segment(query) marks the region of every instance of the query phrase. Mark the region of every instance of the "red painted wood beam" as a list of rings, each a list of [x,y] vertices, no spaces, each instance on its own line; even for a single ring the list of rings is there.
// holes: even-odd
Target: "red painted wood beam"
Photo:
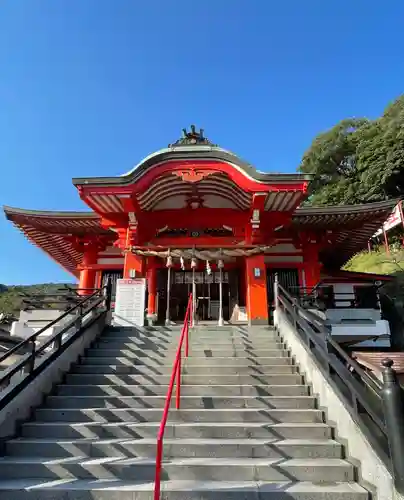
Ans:
[[[197,209],[160,210],[152,212],[147,212],[147,224],[156,227],[157,229],[167,225],[171,228],[188,228],[219,227],[226,225],[231,227],[244,226],[249,219],[249,212],[230,209],[197,208]]]

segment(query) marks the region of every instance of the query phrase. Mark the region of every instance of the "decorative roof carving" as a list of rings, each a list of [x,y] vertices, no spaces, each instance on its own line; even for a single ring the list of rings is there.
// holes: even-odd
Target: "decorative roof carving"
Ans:
[[[195,125],[191,125],[191,130],[189,133],[186,128],[182,129],[182,137],[175,142],[169,145],[168,147],[185,146],[205,145],[215,147],[217,147],[217,145],[208,140],[204,135],[204,131],[202,128],[197,132]]]
[[[211,170],[205,170],[192,167],[182,170],[176,170],[172,172],[172,174],[182,178],[183,182],[195,183],[199,182],[206,177],[212,175],[217,174],[217,171]]]

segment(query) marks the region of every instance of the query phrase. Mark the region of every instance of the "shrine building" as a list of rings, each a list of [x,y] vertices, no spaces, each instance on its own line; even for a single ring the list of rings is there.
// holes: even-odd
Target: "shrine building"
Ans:
[[[210,142],[202,132],[192,127],[190,132],[184,130],[182,139],[148,156],[126,174],[118,177],[74,178],[73,183],[80,197],[89,208],[86,212],[55,212],[4,207],[5,215],[27,238],[78,279],[82,294],[100,286],[108,279],[147,277],[147,295],[145,307],[152,322],[179,322],[183,320],[189,293],[194,289],[198,320],[248,321],[251,325],[269,323],[273,304],[273,280],[276,272],[283,284],[291,289],[299,287],[309,292],[323,280],[335,276],[341,278],[340,268],[356,253],[366,247],[369,239],[388,218],[398,200],[352,206],[314,207],[302,205],[307,196],[311,176],[299,174],[263,173],[234,154]]]

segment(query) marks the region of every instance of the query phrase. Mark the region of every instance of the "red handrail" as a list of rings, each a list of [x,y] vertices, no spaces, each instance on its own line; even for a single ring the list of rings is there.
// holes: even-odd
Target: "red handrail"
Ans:
[[[185,338],[185,357],[188,357],[189,351],[189,325],[193,315],[192,306],[193,305],[192,294],[190,294],[185,316],[183,327],[182,327],[180,339],[169,384],[164,408],[157,439],[156,463],[154,497],[154,500],[160,500],[161,480],[162,459],[163,451],[163,442],[166,425],[175,381],[177,378],[176,403],[176,409],[180,409],[181,381],[181,368],[182,348]]]

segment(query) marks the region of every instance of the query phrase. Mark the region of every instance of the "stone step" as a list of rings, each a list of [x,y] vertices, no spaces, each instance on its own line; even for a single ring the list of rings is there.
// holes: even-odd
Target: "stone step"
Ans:
[[[208,325],[197,325],[197,324],[189,329],[194,333],[200,335],[224,335],[229,334],[252,335],[276,331],[274,327],[269,325],[264,325],[261,327],[242,327],[238,325],[227,325],[220,327],[217,325],[206,326]],[[109,334],[119,333],[125,335],[136,334],[149,334],[172,335],[179,335],[181,332],[183,327],[183,323],[179,323],[170,327],[161,326],[149,327],[137,327],[121,328],[117,327],[111,328],[107,328],[104,333],[111,333]]]
[[[368,493],[355,483],[356,474],[353,465],[344,460],[343,446],[334,440],[334,429],[325,423],[325,413],[317,407],[317,401],[276,331],[268,327],[253,328],[228,326],[222,329],[212,325],[190,331],[190,357],[183,361],[182,374],[181,410],[175,410],[175,389],[164,436],[161,499],[175,500],[368,500]],[[0,500],[30,500],[35,498],[58,500],[152,500],[154,489],[156,442],[181,331],[179,325],[173,328],[111,328],[97,339],[65,378],[66,384],[56,386],[44,405],[34,411],[34,420],[22,424],[20,437],[5,442],[6,457],[0,458],[0,477],[8,479],[0,482]]]
[[[288,374],[299,373],[300,370],[298,366],[280,361],[270,364],[263,364],[261,365],[257,364],[244,365],[241,363],[238,365],[223,366],[215,364],[210,365],[208,364],[201,364],[200,366],[190,365],[185,361],[182,371],[183,374],[195,375],[202,374],[208,375],[212,374],[235,375],[246,375],[259,374],[263,375],[270,374]],[[278,358],[279,360],[288,358]]]
[[[288,365],[293,364],[293,358],[283,356],[265,357],[261,356],[257,357],[250,356],[238,357],[190,357],[186,358],[183,356],[181,361],[188,366],[217,366],[221,367],[228,366],[235,366],[233,367],[246,366],[277,365]],[[173,366],[174,358],[170,359],[164,358],[152,358],[144,357],[140,358],[127,356],[115,356],[110,352],[110,356],[104,357],[100,356],[86,355],[81,358],[81,364],[119,364],[137,366]]]
[[[183,374],[182,381],[184,385],[249,385],[291,385],[295,384],[300,385],[304,383],[303,375],[296,373],[289,373],[279,374],[264,375],[260,374],[248,375],[195,375]],[[92,384],[96,385],[111,384],[121,385],[126,384],[143,384],[164,385],[167,389],[170,379],[170,375],[148,374],[117,374],[111,370],[111,374],[89,373],[75,373],[67,374],[66,379],[67,384],[80,384],[87,385]]]
[[[255,336],[242,336],[238,335],[220,336],[197,336],[194,334],[189,334],[189,343],[193,345],[204,344],[208,345],[223,344],[227,344],[231,345],[236,344],[247,346],[251,344],[257,343],[280,342],[281,340],[280,335],[271,333],[270,334]],[[175,345],[179,343],[181,336],[173,336],[169,338],[165,337],[156,337],[140,336],[135,338],[146,342],[151,340],[156,343]],[[117,339],[122,339],[134,338],[132,337],[110,337],[101,337],[112,341],[117,341]]]
[[[275,344],[280,344],[281,342],[279,338],[270,339],[247,341],[243,341],[238,339],[225,341],[220,339],[207,340],[191,339],[189,341],[189,346],[191,350],[194,349],[198,350],[203,349],[223,349],[234,348],[243,349],[247,348],[251,349],[268,348],[272,345],[279,347]],[[178,348],[179,343],[179,339],[175,339],[169,342],[156,339],[126,339],[128,338],[104,339],[100,338],[97,344],[103,345],[128,343],[139,347],[141,346],[145,347],[147,346],[152,349],[175,350]]]
[[[206,438],[210,439],[219,438],[225,439],[250,438],[274,438],[297,439],[302,436],[308,439],[322,439],[331,438],[332,430],[329,425],[318,423],[277,423],[273,424],[245,422],[222,423],[219,427],[216,422],[210,423],[178,423],[172,424],[168,423],[165,430],[165,438]],[[29,438],[67,439],[90,438],[108,439],[113,438],[139,439],[144,438],[153,438],[157,436],[160,425],[159,423],[102,423],[98,422],[86,423],[34,422],[22,424],[22,437]]]
[[[312,396],[268,396],[262,397],[228,396],[188,396],[182,395],[181,400],[181,409],[205,409],[249,408],[268,409],[281,408],[286,409],[307,408],[314,409],[316,406],[316,398]],[[163,408],[166,400],[166,396],[72,396],[68,397],[64,396],[49,396],[46,400],[46,408],[94,409],[103,408],[109,409],[118,408]],[[173,397],[171,406],[175,407],[175,400]]]
[[[153,383],[154,378],[158,376],[162,376],[169,379],[173,370],[173,366],[165,365],[167,366],[155,366],[124,364],[112,364],[108,365],[93,363],[88,363],[84,364],[73,364],[71,367],[71,374],[91,374],[95,375],[100,374],[118,374],[122,375],[127,374],[138,375],[152,378],[149,379],[149,383]]]
[[[277,357],[277,358],[261,358],[182,358],[183,364],[189,367],[198,366],[208,367],[213,366],[224,367],[259,366],[293,365],[292,358]],[[155,360],[147,358],[109,357],[86,356],[82,358],[80,365],[120,365],[129,366],[172,367],[174,363],[174,360],[163,359],[159,360]]]
[[[280,336],[274,332],[270,332],[262,334],[248,335],[207,335],[197,335],[191,332],[189,336],[191,343],[213,343],[217,342],[222,343],[227,343],[225,342],[234,343],[238,342],[246,344],[257,342],[264,342],[276,340],[280,340]],[[173,340],[179,341],[180,337],[179,335],[176,337],[171,337],[172,341]]]
[[[296,409],[292,410],[282,409],[229,409],[198,409],[170,410],[167,421],[174,422],[215,422],[219,425],[230,422],[263,422],[268,424],[284,422],[293,423],[305,423],[324,422],[324,416],[323,411],[316,409]],[[70,423],[87,422],[161,422],[162,408],[157,409],[76,409],[62,408],[58,409],[38,408],[35,412],[35,420],[42,422],[66,422]]]
[[[280,335],[275,332],[269,332],[262,335],[255,336],[241,335],[229,335],[225,336],[221,335],[208,335],[210,336],[199,335],[191,331],[189,333],[189,339],[196,343],[204,340],[208,343],[216,341],[223,342],[233,342],[235,341],[245,343],[249,343],[256,340],[261,341],[280,341]],[[99,337],[98,341],[102,341],[106,340],[111,341],[143,342],[148,342],[152,341],[155,342],[170,343],[174,342],[178,343],[181,335],[167,336],[161,336],[150,333],[151,334],[143,334],[137,335],[107,334],[104,333]]]
[[[196,342],[190,339],[189,342],[189,352],[210,351],[223,351],[230,352],[239,351],[243,352],[247,351],[268,350],[279,350],[283,344],[279,342],[268,341],[247,343],[237,342]],[[112,349],[115,345],[119,349],[125,349],[125,344],[130,346],[131,349],[146,350],[156,352],[173,353],[177,351],[179,344],[177,341],[167,344],[163,343],[141,342],[129,342],[124,340],[117,342],[98,342],[97,345],[93,344],[90,348],[102,349],[105,348]],[[185,347],[185,341],[182,346]]]
[[[243,359],[244,358],[250,359],[261,358],[274,358],[283,357],[288,358],[291,353],[287,350],[276,349],[254,350],[249,351],[243,350],[225,350],[205,349],[207,350],[197,351],[192,350],[188,362],[201,359],[226,359],[234,357]],[[174,359],[176,355],[176,350],[161,352],[157,353],[153,351],[147,351],[139,349],[114,349],[109,346],[102,348],[91,348],[86,350],[86,357],[114,357],[118,358],[123,357],[127,358],[154,359],[158,360],[167,358]]]
[[[240,329],[235,329],[215,328],[211,329],[201,328],[202,329],[194,328],[189,328],[189,334],[196,337],[227,337],[232,336],[249,337],[273,335],[277,335],[276,330],[267,328],[256,330],[252,329],[248,331],[244,331]],[[154,329],[135,329],[126,331],[118,330],[107,330],[103,332],[103,336],[132,336],[136,337],[141,336],[153,336],[166,338],[182,336],[182,325],[179,325],[178,328],[170,330]]]
[[[205,332],[194,332],[190,329],[189,333],[189,337],[196,341],[197,340],[205,339],[210,342],[215,340],[230,341],[234,339],[244,341],[251,341],[257,339],[261,339],[265,340],[279,338],[279,334],[277,332],[273,331],[246,334],[235,333],[229,332],[225,333],[221,332],[212,332],[208,334]],[[150,332],[146,333],[142,332],[135,333],[131,332],[125,335],[120,332],[103,333],[101,337],[103,339],[149,339],[160,340],[164,342],[170,342],[174,340],[180,340],[181,334],[179,331],[172,334],[171,333],[167,335],[155,332]]]
[[[246,346],[238,344],[230,344],[226,345],[214,344],[195,344],[190,342],[189,349],[190,355],[197,357],[205,356],[210,353],[214,356],[240,355],[245,352],[255,354],[264,351],[286,350],[286,346],[281,342],[266,342],[257,347],[253,346]],[[145,353],[149,354],[154,353],[171,356],[177,352],[178,344],[171,344],[168,346],[162,346],[148,342],[128,342],[124,341],[118,342],[98,341],[92,345],[92,349],[129,349],[132,351]]]
[[[293,480],[280,482],[239,481],[235,482],[186,480],[188,481],[162,481],[162,492],[165,500],[297,500],[368,500],[369,493],[356,483],[347,482],[326,484],[318,484],[311,482],[297,482]],[[33,500],[35,495],[42,500],[81,500],[85,499],[98,500],[149,500],[153,499],[154,482],[145,483],[141,481],[131,482],[116,479],[96,480],[76,480],[72,478],[65,482],[51,480],[47,482],[41,482],[36,479],[29,479],[22,481],[0,481],[0,500]]]
[[[274,458],[278,459],[295,458],[342,458],[342,445],[331,439],[318,440],[296,439],[195,439],[188,438],[178,439],[166,438],[163,444],[163,455],[165,460],[172,458],[196,457],[207,458],[244,458]],[[105,457],[142,457],[155,458],[156,452],[156,439],[112,439],[106,440],[86,438],[75,440],[29,439],[25,438],[11,439],[5,445],[7,455],[25,457],[62,458],[76,456],[100,458]]]
[[[299,372],[299,368],[293,365],[279,364],[280,365],[244,366],[219,366],[215,365],[211,366],[185,366],[182,371],[183,375],[187,374],[194,375],[210,374],[215,375],[221,374],[226,375],[248,375],[252,374],[256,375],[279,374],[293,374]],[[112,360],[115,364],[109,364],[87,363],[80,365],[76,365],[72,367],[72,372],[82,374],[111,374],[115,373],[120,374],[142,374],[154,376],[155,375],[171,375],[174,366],[165,365],[161,366],[134,365],[116,362],[118,360]],[[101,358],[92,358],[95,359],[103,359]]]
[[[174,459],[164,459],[162,470],[162,477],[168,477],[173,480],[226,481],[232,481],[236,476],[239,481],[249,481],[252,477],[257,481],[286,481],[293,477],[295,481],[311,481],[316,483],[354,481],[354,467],[344,460],[334,458],[306,459],[285,459],[281,463],[275,458],[217,458],[213,457],[205,458],[195,458],[187,457],[186,460],[180,458]],[[46,462],[45,457],[36,458],[26,457],[10,457],[0,458],[0,475],[9,479],[29,478],[48,479],[69,479],[73,477],[80,479],[108,479],[112,477],[123,480],[153,481],[155,473],[155,460],[145,458],[118,458],[114,456],[95,459],[89,459],[85,457],[76,457],[52,460],[52,466]]]
[[[199,386],[181,385],[181,396],[236,396],[300,396],[309,395],[309,386],[305,385],[281,385],[277,386],[259,385],[222,385],[213,385]],[[165,396],[167,393],[167,386],[163,385],[68,385],[64,384],[56,387],[55,391],[56,395],[65,396],[128,396],[132,395],[141,396]]]
[[[226,349],[231,348],[246,349],[268,349],[270,345],[274,343],[274,340],[269,340],[267,339],[250,341],[250,342],[238,340],[231,340],[226,342],[218,340],[214,342],[215,341],[205,341],[201,340],[189,339],[189,346],[190,350],[195,349]],[[169,346],[178,346],[179,342],[174,342]],[[275,339],[278,341],[279,339]]]

